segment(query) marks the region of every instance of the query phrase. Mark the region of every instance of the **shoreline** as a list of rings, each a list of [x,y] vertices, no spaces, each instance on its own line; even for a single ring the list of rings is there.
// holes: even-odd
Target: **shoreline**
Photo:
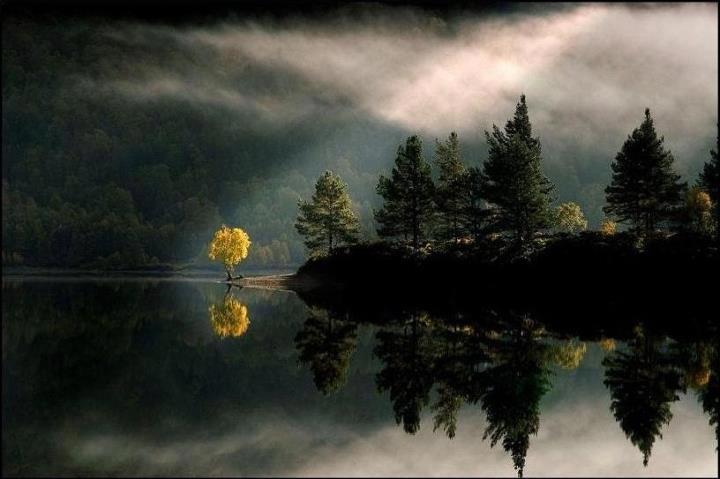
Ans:
[[[175,271],[153,270],[144,271],[132,270],[103,271],[85,270],[69,270],[35,268],[28,270],[13,269],[9,271],[2,270],[2,279],[37,279],[46,278],[59,280],[86,279],[108,280],[143,279],[199,279],[232,286],[262,289],[298,291],[308,290],[318,286],[318,282],[306,276],[298,276],[296,272],[286,272],[275,274],[264,274],[267,270],[261,270],[254,274],[250,272],[242,278],[228,281],[223,277],[223,271],[191,270]]]
[[[21,276],[78,277],[96,277],[131,276],[170,277],[174,276],[191,277],[216,277],[221,282],[225,280],[225,270],[193,269],[153,269],[111,270],[71,269],[35,267],[2,267],[2,277]],[[295,274],[297,267],[289,267],[287,268],[270,268],[251,270],[244,273],[247,277]]]

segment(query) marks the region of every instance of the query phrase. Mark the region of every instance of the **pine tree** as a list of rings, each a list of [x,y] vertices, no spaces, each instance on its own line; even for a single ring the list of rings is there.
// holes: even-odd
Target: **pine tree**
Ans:
[[[716,140],[716,149],[710,151],[711,159],[705,163],[698,182],[698,185],[709,195],[712,202],[713,210],[715,232],[717,240],[720,242],[720,162],[718,159],[718,151],[720,151],[720,135]]]
[[[465,185],[465,202],[463,212],[464,228],[476,242],[482,236],[490,213],[487,203],[484,197],[484,177],[480,168],[474,167],[469,167],[464,177]]]
[[[334,248],[342,243],[353,243],[357,241],[358,227],[358,220],[352,209],[351,201],[347,191],[347,187],[338,176],[327,170],[316,182],[315,189],[311,202],[300,200],[298,204],[300,212],[295,225],[296,229],[304,238],[305,244],[312,254],[316,255],[324,252],[331,253]]]
[[[635,231],[645,236],[653,232],[658,225],[675,219],[687,185],[680,182],[680,176],[674,173],[672,166],[673,158],[671,152],[664,149],[664,137],[658,138],[649,109],[646,109],[644,121],[626,140],[611,166],[613,172],[611,184],[605,190],[608,205],[603,208],[606,214],[613,214],[619,222],[630,222]]]
[[[467,221],[465,217],[469,191],[469,184],[467,180],[467,171],[461,160],[458,137],[456,133],[452,132],[447,140],[443,142],[436,141],[436,154],[435,161],[440,173],[436,194],[437,212],[437,234],[439,238],[456,242],[467,233],[466,228]]]
[[[384,237],[403,236],[406,240],[411,237],[413,247],[417,250],[420,241],[427,231],[434,212],[434,187],[431,175],[430,165],[422,158],[422,146],[420,138],[416,136],[412,136],[407,139],[405,147],[400,145],[390,179],[381,175],[377,187],[377,191],[384,199],[384,204],[381,210],[375,212],[375,219],[379,223],[378,234]]]
[[[554,187],[541,171],[541,147],[539,139],[532,137],[532,129],[524,94],[516,107],[514,118],[508,121],[503,132],[493,124],[493,133],[485,132],[489,148],[489,157],[483,167],[483,196],[490,205],[490,216],[491,228],[497,231],[510,231],[519,245],[531,239],[537,231],[551,226],[552,214],[550,209],[551,193]]]

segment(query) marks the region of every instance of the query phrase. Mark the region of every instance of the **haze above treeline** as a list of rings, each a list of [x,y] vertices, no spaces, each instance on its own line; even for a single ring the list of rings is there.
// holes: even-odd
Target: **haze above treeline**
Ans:
[[[557,5],[458,15],[407,7],[366,4],[341,7],[316,17],[241,15],[195,25],[97,17],[7,15],[3,17],[2,47],[3,261],[7,263],[65,266],[117,267],[205,260],[208,240],[221,223],[243,227],[254,241],[246,266],[284,266],[302,263],[306,252],[294,228],[298,197],[308,199],[318,174],[330,168],[345,181],[360,217],[362,238],[376,238],[372,211],[383,203],[375,191],[378,175],[389,173],[398,145],[413,133],[423,137],[425,158],[431,160],[435,141],[457,130],[465,165],[478,167],[488,157],[484,131],[509,119],[520,94],[525,92],[534,130],[543,143],[543,170],[556,187],[556,202],[577,201],[593,227],[600,225],[612,159],[648,107],[684,181],[694,182],[715,141],[717,117],[717,4],[663,5],[641,8],[618,5]]]

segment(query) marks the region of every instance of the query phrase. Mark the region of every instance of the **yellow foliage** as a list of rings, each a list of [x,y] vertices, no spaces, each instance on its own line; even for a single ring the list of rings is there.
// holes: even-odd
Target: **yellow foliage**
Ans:
[[[699,212],[709,212],[712,208],[712,202],[710,196],[704,191],[697,187],[692,187],[688,193],[687,202],[688,208],[694,211]]]
[[[602,350],[608,352],[614,351],[616,348],[616,343],[614,339],[610,338],[604,338],[600,340],[599,344]]]
[[[209,309],[211,325],[215,334],[221,338],[232,337],[238,337],[246,333],[250,322],[248,315],[248,310],[246,306],[232,296],[225,297],[225,299],[222,306],[211,305]]]
[[[697,390],[702,388],[708,384],[711,374],[710,370],[706,367],[701,367],[697,368],[694,368],[686,372],[686,380],[688,385],[692,388]]]
[[[249,236],[245,231],[240,228],[232,228],[222,225],[220,229],[216,232],[209,246],[208,253],[209,259],[222,262],[228,272],[232,271],[235,265],[247,257],[251,243]]]
[[[569,341],[565,343],[552,348],[552,358],[554,362],[564,369],[576,369],[580,364],[586,352],[587,348],[585,343],[576,343],[573,341]]]
[[[612,219],[605,218],[602,223],[600,227],[600,232],[604,235],[609,236],[615,234],[617,229],[617,223],[611,220]]]

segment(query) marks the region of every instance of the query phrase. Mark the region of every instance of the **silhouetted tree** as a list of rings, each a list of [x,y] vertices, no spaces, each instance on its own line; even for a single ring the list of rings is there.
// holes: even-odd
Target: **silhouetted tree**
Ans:
[[[481,169],[474,167],[469,167],[464,179],[467,184],[464,211],[465,229],[471,236],[476,241],[483,235],[490,213],[487,202],[484,197],[484,178]]]
[[[504,132],[494,125],[492,134],[485,132],[489,148],[489,156],[483,167],[484,182],[483,187],[485,199],[490,203],[492,228],[498,231],[511,231],[517,244],[522,244],[533,238],[537,231],[551,226],[550,195],[554,187],[541,171],[541,146],[539,138],[532,138],[532,130],[524,95],[522,95],[516,109],[513,119],[507,121]]]
[[[405,146],[400,145],[390,179],[381,175],[377,187],[377,192],[384,198],[384,204],[382,208],[375,212],[375,219],[379,223],[378,234],[384,237],[403,236],[406,240],[411,237],[413,247],[417,249],[420,241],[427,229],[434,212],[434,187],[432,179],[430,165],[422,158],[422,144],[420,138],[416,136],[412,136],[407,139]]]
[[[352,209],[351,201],[347,191],[347,187],[338,176],[329,171],[325,171],[316,182],[315,189],[311,202],[300,200],[298,204],[300,212],[295,225],[296,229],[304,238],[305,245],[312,253],[317,254],[323,251],[329,253],[339,244],[357,242],[358,220]]]
[[[299,360],[301,364],[308,364],[313,374],[313,379],[317,389],[325,395],[339,390],[346,381],[347,371],[352,353],[356,350],[357,324],[336,319],[331,312],[314,309],[312,314],[306,319],[302,330],[295,336],[295,343],[299,353]]]
[[[428,404],[430,392],[434,382],[432,366],[432,337],[426,325],[427,316],[414,314],[400,331],[385,329],[376,332],[377,344],[374,353],[384,364],[375,379],[379,392],[389,391],[397,424],[402,424],[406,433],[414,434],[420,429],[420,415],[422,408]]]
[[[705,163],[698,182],[699,186],[703,188],[708,194],[712,202],[713,209],[714,223],[716,239],[720,242],[720,160],[718,160],[718,152],[720,149],[720,136],[716,138],[716,148],[710,151],[711,159]]]
[[[660,223],[673,220],[677,212],[677,208],[682,202],[686,184],[680,182],[680,176],[673,171],[673,155],[664,149],[664,137],[658,138],[649,109],[646,109],[644,122],[632,132],[621,148],[611,166],[613,172],[611,184],[605,189],[607,204],[603,209],[606,214],[612,214],[621,222],[630,222],[635,231],[645,236],[653,232]]]
[[[436,192],[437,214],[437,236],[442,239],[456,242],[467,234],[465,228],[467,224],[465,217],[468,202],[469,186],[467,179],[467,171],[461,160],[459,142],[457,134],[453,131],[445,142],[436,141],[436,152],[435,161],[439,171],[439,178]]]
[[[643,464],[647,466],[656,437],[663,437],[660,431],[664,423],[668,424],[672,418],[670,407],[671,403],[679,399],[677,392],[684,389],[680,374],[674,364],[672,357],[660,348],[656,340],[640,335],[634,340],[628,352],[616,350],[603,360],[603,364],[606,368],[604,384],[609,388],[612,397],[611,410],[623,431],[633,444],[638,447],[643,455]]]

